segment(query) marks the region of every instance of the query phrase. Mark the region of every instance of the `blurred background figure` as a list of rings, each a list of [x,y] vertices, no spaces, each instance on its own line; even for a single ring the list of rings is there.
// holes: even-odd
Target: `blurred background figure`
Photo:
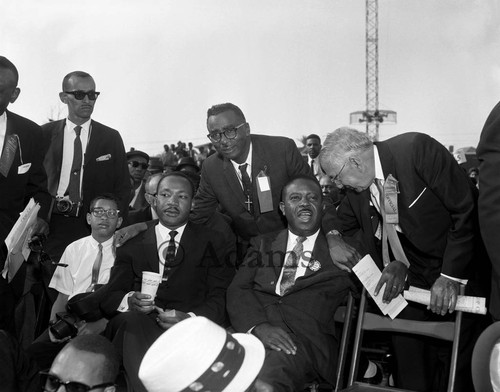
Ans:
[[[471,167],[468,171],[468,175],[471,180],[478,189],[479,189],[479,169],[476,167]]]
[[[160,158],[164,168],[169,167],[169,168],[173,168],[176,166],[177,162],[177,158],[173,150],[172,151],[166,143],[163,147],[164,147],[164,151],[162,153]]]
[[[149,165],[149,155],[144,152],[138,150],[128,151],[126,155],[128,162],[129,174],[133,181],[133,189],[132,198],[129,204],[130,209],[137,210],[147,206],[147,203],[144,196],[145,192],[144,187],[144,178]]]
[[[307,162],[311,169],[311,173],[319,180],[319,179],[324,173],[320,165],[318,158],[322,146],[321,144],[321,140],[319,136],[315,134],[311,134],[307,136],[306,140]]]

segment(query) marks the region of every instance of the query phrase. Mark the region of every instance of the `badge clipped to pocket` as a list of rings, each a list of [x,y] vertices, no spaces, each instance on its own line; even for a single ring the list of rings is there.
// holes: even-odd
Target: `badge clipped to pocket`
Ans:
[[[265,172],[267,168],[265,165],[264,170],[260,171],[256,178],[257,184],[257,192],[260,208],[260,213],[264,213],[268,212],[273,211],[273,204],[271,188],[270,179]]]
[[[399,192],[398,181],[390,173],[384,183],[383,190],[384,188],[384,205],[385,211],[386,223],[395,224],[399,223],[398,209],[398,205],[397,196]]]

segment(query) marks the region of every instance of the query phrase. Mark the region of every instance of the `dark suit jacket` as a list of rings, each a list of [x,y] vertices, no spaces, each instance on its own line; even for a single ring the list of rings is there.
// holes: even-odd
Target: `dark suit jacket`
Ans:
[[[281,229],[287,225],[279,211],[279,202],[283,185],[292,177],[299,174],[310,174],[310,168],[303,160],[293,140],[282,137],[251,135],[252,147],[252,176],[254,211],[253,217],[247,210],[243,191],[231,162],[218,154],[214,154],[205,160],[202,169],[200,185],[196,195],[192,219],[197,222],[206,222],[213,216],[219,204],[222,212],[230,217],[235,231],[238,235],[245,239],[261,234]],[[273,206],[273,211],[261,214],[257,193],[256,177],[262,170],[270,177]]]
[[[93,198],[104,193],[111,193],[120,199],[120,210],[126,219],[131,188],[130,179],[125,151],[122,139],[118,131],[92,120],[90,140],[84,153],[84,167],[82,183],[83,211],[83,218],[89,210],[90,203]],[[61,173],[65,119],[48,123],[42,126],[46,151],[44,165],[48,175],[48,190],[54,196],[56,195]],[[109,159],[96,159],[109,155]],[[86,220],[82,219],[82,225]]]
[[[337,268],[330,257],[325,236],[321,231],[317,238],[311,258],[321,263],[321,268],[315,272],[308,269],[303,277],[298,278],[293,287],[282,297],[275,293],[276,286],[284,261],[288,235],[287,229],[253,238],[244,263],[240,268],[228,290],[228,311],[232,326],[239,332],[246,332],[260,323],[267,322],[291,332],[314,356],[314,368],[323,378],[334,383],[338,348],[338,342],[335,334],[333,317],[337,308],[345,298],[349,290],[354,287],[348,273]]]
[[[131,210],[129,213],[128,220],[128,224],[131,225],[136,223],[149,221],[153,219],[152,216],[151,206],[148,204],[147,206],[141,209],[137,210]]]
[[[40,126],[25,118],[6,110],[7,121],[4,148],[10,135],[17,134],[20,144],[16,151],[14,160],[7,176],[0,175],[0,244],[5,239],[17,219],[31,197],[40,203],[41,209],[38,216],[47,220],[51,202],[51,198],[47,191],[47,178],[43,163],[42,134]],[[17,169],[23,164],[31,164],[30,168],[24,173],[20,174]]]
[[[499,239],[500,227],[500,102],[493,109],[487,119],[482,131],[477,149],[477,156],[480,162],[479,167],[480,178],[479,183],[479,220],[481,232],[492,266],[492,279],[490,312],[496,320],[500,320],[500,243]]]
[[[225,319],[226,290],[234,275],[234,267],[225,257],[234,251],[234,241],[224,241],[222,236],[205,226],[189,222],[185,229],[176,253],[175,264],[167,281],[160,284],[155,301],[156,305],[163,308],[176,309],[185,312],[192,312],[199,316],[204,316],[221,325]],[[129,241],[123,246],[117,249],[116,260],[110,274],[110,279],[106,287],[106,297],[101,304],[101,308],[108,317],[117,314],[117,309],[122,299],[129,291],[141,291],[142,271],[159,272],[158,244],[156,240],[155,225],[147,230]]]
[[[477,244],[478,230],[476,222],[477,201],[474,188],[451,154],[439,143],[427,135],[416,133],[406,133],[376,144],[379,154],[385,179],[391,173],[399,182],[398,206],[399,210],[399,220],[404,236],[400,236],[403,248],[410,262],[409,283],[424,288],[430,288],[441,272],[452,277],[466,279],[471,277],[471,268]],[[360,193],[349,191],[336,212],[340,223],[339,230],[346,235],[353,236],[360,230],[360,238],[367,252],[382,266],[381,256],[376,249],[369,209],[370,193],[368,189]]]

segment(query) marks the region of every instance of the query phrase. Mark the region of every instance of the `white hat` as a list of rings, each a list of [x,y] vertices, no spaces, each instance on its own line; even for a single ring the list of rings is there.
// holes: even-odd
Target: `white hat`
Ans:
[[[161,335],[147,351],[142,361],[139,371],[139,376],[148,392],[177,392],[186,391],[209,392],[241,392],[246,390],[256,378],[262,366],[265,355],[265,349],[259,339],[252,335],[237,333],[231,335],[223,328],[204,317],[191,317],[178,323]]]

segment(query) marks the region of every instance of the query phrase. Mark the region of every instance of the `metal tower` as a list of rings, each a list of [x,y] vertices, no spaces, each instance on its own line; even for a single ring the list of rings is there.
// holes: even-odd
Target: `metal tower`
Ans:
[[[365,111],[360,111],[351,113],[351,124],[366,122],[366,131],[369,137],[375,141],[379,139],[379,124],[385,121],[390,122],[396,122],[396,112],[379,110],[379,102],[378,93],[379,89],[378,70],[378,0],[366,0],[366,47],[365,51],[366,55],[366,107]]]

